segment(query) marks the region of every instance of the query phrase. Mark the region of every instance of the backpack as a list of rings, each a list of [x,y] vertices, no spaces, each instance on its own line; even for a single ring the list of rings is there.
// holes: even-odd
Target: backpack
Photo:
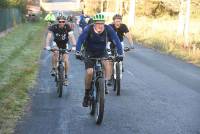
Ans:
[[[94,29],[92,29],[94,25],[95,24],[90,24],[89,27],[88,35],[86,40],[89,40],[88,39],[93,37],[93,33],[92,30]],[[108,33],[107,35],[108,31],[107,33],[107,27],[105,26],[106,42],[106,44],[107,44],[109,40],[108,39]],[[85,48],[86,50],[87,43],[86,45],[86,41],[83,43],[84,50]]]

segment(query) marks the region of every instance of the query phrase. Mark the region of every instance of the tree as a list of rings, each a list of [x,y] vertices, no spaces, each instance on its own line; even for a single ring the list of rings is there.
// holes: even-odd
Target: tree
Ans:
[[[184,32],[184,46],[187,47],[189,46],[189,29],[190,15],[190,6],[191,0],[187,0],[186,13],[185,27]]]
[[[130,29],[133,25],[134,27],[135,21],[135,8],[136,0],[130,0],[130,4],[129,2],[130,5],[128,19],[128,25]]]
[[[180,38],[182,38],[183,36],[184,40],[184,46],[185,48],[189,47],[189,30],[190,14],[190,8],[191,0],[181,0],[180,3],[179,18],[178,24],[177,35]]]

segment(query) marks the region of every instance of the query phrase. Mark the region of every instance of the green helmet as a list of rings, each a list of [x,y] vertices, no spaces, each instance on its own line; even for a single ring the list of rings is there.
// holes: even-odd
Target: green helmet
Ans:
[[[103,14],[100,13],[96,14],[93,18],[93,20],[94,22],[99,21],[105,21],[105,16]]]

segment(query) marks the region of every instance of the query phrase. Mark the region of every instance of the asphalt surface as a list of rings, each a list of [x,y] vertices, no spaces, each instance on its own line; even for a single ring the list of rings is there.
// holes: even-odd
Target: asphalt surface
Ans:
[[[106,96],[104,120],[101,126],[97,126],[93,117],[90,116],[88,108],[82,108],[82,100],[84,93],[84,64],[81,62],[76,60],[73,53],[70,56],[70,69],[69,78],[70,82],[69,86],[64,89],[64,93],[62,98],[58,98],[56,95],[56,89],[54,80],[50,75],[51,66],[50,53],[44,51],[41,56],[40,65],[40,70],[38,76],[37,83],[32,93],[30,94],[32,98],[30,104],[27,108],[26,113],[23,118],[19,121],[14,134],[200,134],[200,72],[200,68],[194,66],[167,55],[162,54],[153,50],[141,47],[136,45],[136,49],[134,51],[127,53],[124,61],[125,71],[123,75],[121,96],[116,96],[110,87],[110,93]]]

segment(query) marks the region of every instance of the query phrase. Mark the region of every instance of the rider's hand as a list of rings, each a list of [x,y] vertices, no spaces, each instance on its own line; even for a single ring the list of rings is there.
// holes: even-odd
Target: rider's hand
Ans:
[[[118,62],[123,61],[123,55],[118,55],[116,58],[116,59]]]
[[[51,50],[51,47],[50,46],[46,46],[45,49],[49,51]]]
[[[76,59],[77,59],[81,60],[82,58],[81,54],[78,50],[75,54],[76,55]]]

